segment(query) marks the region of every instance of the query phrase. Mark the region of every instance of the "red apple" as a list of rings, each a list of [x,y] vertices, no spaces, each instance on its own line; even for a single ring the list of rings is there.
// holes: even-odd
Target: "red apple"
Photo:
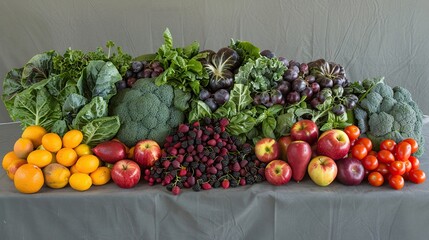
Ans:
[[[288,163],[284,161],[280,160],[272,160],[274,161],[269,162],[265,168],[265,177],[268,182],[273,185],[283,185],[289,182],[292,176],[292,170]]]
[[[269,138],[261,138],[255,145],[255,153],[257,158],[261,161],[267,163],[271,161],[279,158],[280,152],[278,143],[275,139]]]
[[[135,186],[139,182],[141,175],[141,171],[139,165],[135,162],[131,160],[125,159],[117,161],[114,165],[111,171],[111,177],[112,179],[119,187],[124,188],[131,188]]]
[[[314,158],[313,158],[308,165],[308,173],[313,182],[320,186],[327,186],[333,182],[337,175],[337,166],[335,162],[332,158],[325,156],[318,156]]]
[[[344,157],[348,154],[350,147],[350,141],[347,135],[344,131],[337,129],[332,129],[323,133],[319,138],[317,142],[317,154],[327,156],[335,160],[340,159]]]
[[[152,167],[157,160],[161,157],[161,149],[158,143],[157,142],[152,140],[147,139],[145,140],[141,140],[135,145],[134,150],[134,159],[141,167],[146,168]]]
[[[361,161],[355,158],[351,157],[347,157],[336,161],[338,171],[337,173],[337,177],[336,177],[339,182],[345,185],[358,185],[362,182],[365,177],[365,170],[363,166]]]
[[[292,138],[289,134],[288,136],[284,136],[280,137],[277,141],[279,146],[280,152],[280,159],[287,162],[287,149],[289,145],[292,141]]]
[[[307,142],[303,141],[294,141],[288,146],[287,153],[288,162],[292,169],[292,176],[294,180],[298,182],[302,180],[304,177],[307,171],[307,167],[309,162],[311,158],[312,150],[311,152],[311,147]]]
[[[310,144],[310,145],[317,141],[319,134],[319,130],[315,122],[310,120],[305,119],[297,122],[292,125],[290,132],[291,136],[293,140],[301,140],[306,142]]]

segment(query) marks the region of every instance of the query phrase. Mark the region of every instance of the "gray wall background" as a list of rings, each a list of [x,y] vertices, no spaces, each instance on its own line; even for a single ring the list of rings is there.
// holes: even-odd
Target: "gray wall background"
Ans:
[[[323,58],[344,65],[350,79],[355,81],[370,77],[385,76],[388,84],[394,86],[399,85],[409,89],[425,114],[429,113],[426,97],[429,91],[429,0],[319,0],[211,0],[162,0],[158,1],[140,0],[1,0],[0,5],[0,74],[2,81],[5,75],[10,69],[23,66],[30,58],[36,54],[53,49],[63,53],[68,47],[89,51],[105,45],[107,40],[112,40],[133,56],[155,52],[163,42],[162,34],[166,27],[171,30],[176,46],[184,46],[195,40],[201,44],[201,49],[218,49],[228,45],[231,38],[250,41],[262,49],[271,49],[278,55],[304,62]],[[10,121],[4,105],[0,103],[0,123]]]

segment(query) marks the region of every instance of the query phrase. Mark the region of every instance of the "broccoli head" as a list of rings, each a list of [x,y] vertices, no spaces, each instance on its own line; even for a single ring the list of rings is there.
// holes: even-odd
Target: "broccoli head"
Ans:
[[[380,105],[383,99],[383,97],[377,92],[371,91],[371,92],[367,94],[367,96],[363,99],[362,99],[360,104],[362,108],[363,108],[370,113],[376,113],[379,111]]]
[[[416,103],[412,99],[411,93],[406,89],[402,87],[396,87],[392,88],[383,82],[379,82],[360,102],[358,107],[354,110],[356,123],[362,133],[373,141],[373,145],[377,151],[382,140],[388,139],[392,139],[398,142],[406,138],[413,138],[419,143],[419,151],[415,154],[419,156],[423,154],[424,146],[424,140],[422,136],[423,114]]]
[[[166,136],[170,134],[179,124],[185,122],[184,105],[182,103],[180,108],[176,107],[178,102],[183,102],[183,99],[189,99],[184,92],[180,92],[176,89],[175,91],[171,85],[166,84],[159,86],[155,84],[153,79],[139,79],[131,88],[127,88],[120,91],[110,100],[109,107],[110,114],[119,116],[121,125],[116,137],[128,146],[134,146],[139,140],[146,139],[151,139],[156,141],[162,146],[165,140]]]

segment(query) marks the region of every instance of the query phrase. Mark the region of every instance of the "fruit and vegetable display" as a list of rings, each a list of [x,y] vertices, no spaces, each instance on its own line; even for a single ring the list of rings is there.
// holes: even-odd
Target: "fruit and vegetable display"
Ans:
[[[14,69],[7,73],[3,82],[2,100],[12,120],[19,121],[22,127],[22,134],[8,153],[3,153],[2,166],[18,191],[24,193],[37,193],[45,186],[52,189],[69,187],[78,191],[88,191],[94,185],[114,184],[121,188],[133,188],[139,184],[160,185],[177,196],[185,190],[201,191],[217,188],[227,189],[264,182],[278,186],[293,182],[311,181],[324,188],[334,182],[353,186],[365,184],[377,187],[385,185],[400,191],[406,184],[420,184],[426,181],[425,172],[420,167],[419,158],[424,151],[423,114],[407,89],[399,86],[390,87],[382,77],[351,82],[341,64],[319,59],[306,63],[280,56],[269,50],[261,50],[249,41],[231,40],[230,44],[217,50],[201,49],[197,41],[183,47],[174,47],[172,34],[167,28],[164,33],[164,42],[155,53],[132,57],[110,41],[106,44],[107,50],[100,48],[92,52],[68,49],[62,54],[54,50],[38,54],[22,67]]]

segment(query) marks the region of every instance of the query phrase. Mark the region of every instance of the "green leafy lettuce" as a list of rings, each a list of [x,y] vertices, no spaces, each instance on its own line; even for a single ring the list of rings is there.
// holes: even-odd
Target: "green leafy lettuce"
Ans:
[[[208,82],[208,75],[199,59],[203,56],[199,54],[199,42],[194,42],[189,45],[182,48],[173,48],[173,39],[168,27],[164,33],[164,43],[158,50],[156,54],[155,60],[158,60],[165,69],[163,73],[156,78],[155,82],[158,86],[167,83],[174,87],[186,92],[192,92],[198,96],[200,89],[201,86],[206,86]]]
[[[91,60],[84,63],[81,57],[74,68],[67,64],[75,61],[70,59],[71,53],[75,56],[81,56],[78,52],[68,52],[66,56],[62,56],[53,50],[33,56],[23,68],[13,69],[7,73],[3,83],[2,99],[12,120],[20,122],[23,128],[32,125],[39,125],[48,130],[62,135],[70,129],[80,129],[84,135],[84,142],[91,146],[110,139],[114,137],[120,126],[119,118],[115,116],[108,116],[108,103],[110,98],[116,94],[116,88],[115,83],[123,79],[117,68],[112,62],[103,60]],[[80,71],[79,78],[70,77]],[[64,66],[70,67],[65,70]]]

